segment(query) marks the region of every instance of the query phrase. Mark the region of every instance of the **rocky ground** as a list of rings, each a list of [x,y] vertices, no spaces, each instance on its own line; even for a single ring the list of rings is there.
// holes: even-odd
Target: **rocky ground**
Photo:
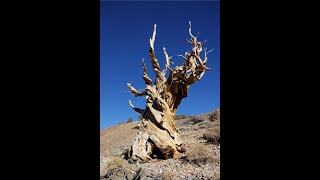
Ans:
[[[159,179],[213,179],[215,180],[220,179],[220,148],[219,144],[220,138],[220,110],[218,109],[207,114],[191,117],[184,119],[176,120],[176,125],[180,130],[181,139],[187,144],[187,151],[178,159],[171,159],[163,160],[155,159],[150,162],[131,164],[126,160],[124,155],[133,143],[138,130],[136,128],[137,122],[122,124],[105,129],[100,132],[100,180],[109,179],[118,180],[126,179],[130,180],[135,179],[154,180]]]

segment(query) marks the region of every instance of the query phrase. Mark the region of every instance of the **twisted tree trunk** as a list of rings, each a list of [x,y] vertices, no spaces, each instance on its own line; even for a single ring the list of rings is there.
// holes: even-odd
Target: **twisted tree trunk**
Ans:
[[[199,57],[204,43],[198,42],[196,37],[191,33],[191,23],[190,23],[189,33],[191,37],[191,41],[187,40],[192,46],[192,53],[186,52],[185,55],[178,55],[184,58],[184,62],[182,66],[177,66],[173,69],[170,67],[171,59],[167,53],[165,46],[163,49],[166,59],[165,68],[160,72],[160,66],[154,52],[154,45],[156,33],[156,25],[155,23],[152,38],[150,38],[150,48],[149,53],[153,69],[156,75],[156,79],[153,85],[151,79],[148,75],[144,59],[142,59],[143,67],[143,78],[147,87],[142,91],[137,91],[129,82],[127,85],[135,96],[146,96],[146,105],[145,109],[136,108],[132,104],[130,100],[129,101],[130,106],[136,111],[141,114],[143,118],[139,123],[139,129],[134,143],[129,152],[129,157],[131,161],[141,160],[146,161],[150,160],[154,157],[163,158],[174,158],[179,157],[179,153],[186,151],[184,150],[181,139],[180,140],[179,130],[175,125],[174,115],[183,98],[187,97],[189,87],[197,81],[201,79],[205,72],[211,68],[206,68],[207,56],[208,52],[204,49],[205,54],[203,60]],[[167,70],[169,70],[170,74],[168,78],[165,77]]]

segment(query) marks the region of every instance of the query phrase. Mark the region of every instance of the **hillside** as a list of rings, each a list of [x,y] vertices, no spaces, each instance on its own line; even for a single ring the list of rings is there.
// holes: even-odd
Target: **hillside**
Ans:
[[[143,180],[153,179],[220,179],[220,148],[219,144],[220,138],[220,110],[218,109],[203,115],[196,116],[188,118],[176,120],[176,125],[180,130],[180,134],[182,139],[186,144],[187,151],[178,159],[170,159],[164,160],[154,159],[152,162],[131,164],[125,159],[127,151],[133,143],[138,130],[137,127],[138,122],[132,122],[111,127],[100,131],[100,179],[122,179],[145,179]]]

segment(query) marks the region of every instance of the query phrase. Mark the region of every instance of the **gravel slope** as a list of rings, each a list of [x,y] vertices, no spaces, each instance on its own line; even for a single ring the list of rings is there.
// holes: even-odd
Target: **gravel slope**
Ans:
[[[136,134],[138,130],[135,127],[137,126],[137,122],[122,124],[105,129],[100,132],[100,175],[101,179],[145,179],[143,180],[152,179],[220,179],[220,148],[219,144],[211,143],[204,139],[203,140],[203,135],[215,126],[215,130],[220,128],[220,110],[214,110],[219,113],[218,116],[212,112],[195,117],[201,122],[194,123],[193,119],[189,118],[176,121],[176,125],[180,130],[180,134],[183,141],[188,145],[185,157],[178,159],[159,160],[155,159],[151,162],[145,163],[130,164],[124,159],[122,154],[133,144]],[[200,155],[201,151],[206,151],[206,153],[198,156],[195,150],[201,148]],[[205,162],[197,162],[201,158],[205,160]],[[192,160],[191,156],[195,159],[196,160]],[[211,121],[209,120],[211,116]]]

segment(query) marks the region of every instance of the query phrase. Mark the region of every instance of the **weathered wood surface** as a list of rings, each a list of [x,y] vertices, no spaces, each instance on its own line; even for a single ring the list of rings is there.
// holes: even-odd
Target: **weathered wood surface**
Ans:
[[[181,152],[186,151],[180,138],[179,131],[175,124],[174,116],[179,105],[182,99],[188,96],[188,90],[191,85],[202,78],[205,72],[211,68],[206,67],[207,56],[210,51],[207,52],[204,48],[204,59],[202,60],[200,56],[205,42],[201,42],[197,41],[198,36],[194,36],[191,31],[191,22],[189,22],[190,26],[189,28],[190,40],[186,40],[192,45],[192,51],[179,56],[183,57],[184,63],[180,66],[176,66],[173,70],[170,66],[172,57],[168,55],[165,47],[162,48],[165,56],[165,68],[160,72],[160,65],[158,60],[155,55],[154,46],[156,34],[156,29],[157,25],[154,25],[154,29],[152,37],[150,39],[150,47],[149,52],[151,64],[156,75],[156,79],[153,85],[151,79],[148,75],[144,59],[142,59],[143,69],[143,78],[147,87],[143,91],[139,91],[134,88],[131,83],[126,83],[131,92],[136,96],[145,96],[146,100],[146,105],[145,109],[135,108],[129,99],[130,106],[137,112],[141,114],[143,118],[139,123],[139,130],[129,152],[129,157],[131,162],[139,161],[147,161],[153,159],[154,157],[163,158],[177,158]],[[168,69],[170,72],[168,78],[165,77]]]

